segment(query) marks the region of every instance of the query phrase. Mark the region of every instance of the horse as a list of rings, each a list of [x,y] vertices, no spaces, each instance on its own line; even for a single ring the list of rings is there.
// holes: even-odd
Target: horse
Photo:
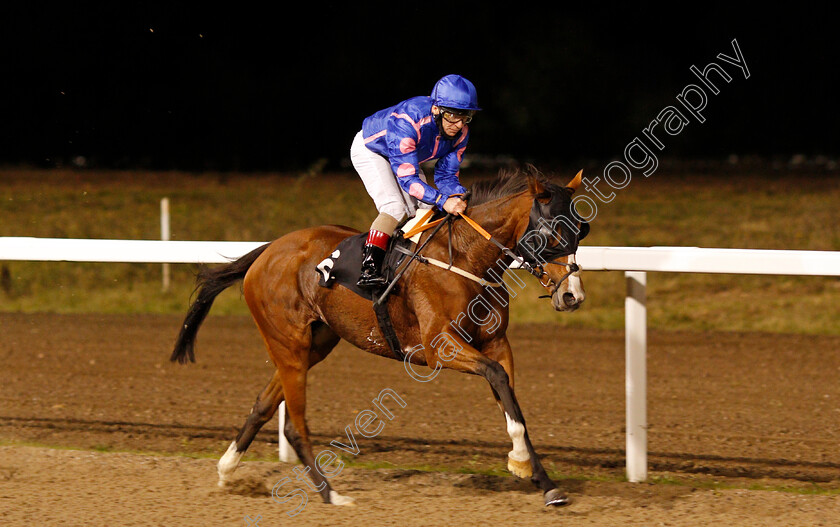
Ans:
[[[344,287],[319,287],[316,267],[343,240],[360,232],[344,226],[330,225],[307,228],[284,235],[227,264],[200,270],[196,279],[195,300],[191,303],[170,358],[183,364],[195,361],[194,349],[196,336],[218,293],[242,280],[243,295],[276,369],[256,401],[242,428],[218,463],[219,486],[224,488],[260,428],[271,419],[281,402],[287,403],[284,433],[325,503],[340,505],[353,503],[353,498],[336,493],[316,462],[305,415],[307,371],[326,358],[342,338],[365,352],[405,362],[406,367],[446,368],[485,377],[502,412],[513,447],[508,456],[508,470],[518,477],[530,479],[542,492],[546,506],[564,506],[570,501],[546,473],[529,437],[522,411],[514,392],[514,365],[512,349],[506,336],[510,291],[491,278],[513,275],[508,266],[517,264],[538,278],[556,311],[574,311],[584,302],[585,294],[575,256],[579,240],[588,233],[588,225],[575,211],[572,196],[580,182],[581,172],[567,185],[561,186],[532,167],[527,170],[504,171],[490,179],[477,181],[472,187],[469,205],[462,219],[448,215],[449,236],[435,236],[429,229],[419,236],[423,256],[448,262],[463,273],[411,260],[386,302],[394,330],[400,343],[410,343],[401,354],[385,345],[370,301]],[[492,325],[475,310],[477,297],[483,299],[483,307],[498,314]]]

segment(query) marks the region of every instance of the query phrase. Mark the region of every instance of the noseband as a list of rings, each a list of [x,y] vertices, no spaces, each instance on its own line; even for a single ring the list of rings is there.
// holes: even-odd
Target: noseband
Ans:
[[[551,293],[539,298],[552,297],[564,281],[574,273],[579,271],[580,267],[575,263],[559,262],[559,258],[574,254],[577,250],[580,241],[589,233],[590,227],[588,223],[577,216],[571,203],[567,210],[555,215],[552,211],[552,206],[557,200],[551,192],[552,199],[547,203],[543,203],[535,198],[529,217],[529,224],[525,231],[516,244],[516,261],[520,262],[520,266],[537,278],[542,286],[546,288],[551,288]],[[554,231],[550,228],[555,222],[560,224],[561,241],[553,246],[547,246],[541,249],[537,246],[537,242],[533,238],[547,241],[548,236],[555,236]],[[543,268],[544,263],[565,266],[568,270],[556,283]],[[580,227],[575,229],[567,218],[574,218],[580,220]],[[537,260],[535,254],[541,255],[541,260]],[[568,189],[562,189],[561,192],[568,192]]]

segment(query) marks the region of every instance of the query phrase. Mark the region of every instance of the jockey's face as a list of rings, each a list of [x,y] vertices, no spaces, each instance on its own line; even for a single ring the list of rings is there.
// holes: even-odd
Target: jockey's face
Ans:
[[[453,137],[458,134],[464,125],[464,119],[459,119],[452,121],[446,118],[446,115],[444,115],[441,120],[441,126],[445,134],[450,137]],[[432,106],[432,113],[436,116],[440,114],[441,110],[438,106]]]

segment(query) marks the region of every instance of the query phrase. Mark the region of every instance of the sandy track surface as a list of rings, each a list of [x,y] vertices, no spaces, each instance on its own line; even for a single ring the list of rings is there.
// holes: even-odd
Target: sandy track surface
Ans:
[[[622,333],[519,325],[510,332],[516,360],[516,390],[533,440],[547,467],[574,500],[568,508],[547,511],[530,483],[502,474],[510,444],[501,417],[484,380],[446,371],[429,384],[413,381],[398,363],[369,356],[343,344],[309,375],[308,413],[317,453],[345,436],[344,428],[386,387],[398,392],[406,407],[391,406],[395,416],[375,439],[359,438],[359,454],[344,456],[349,464],[332,480],[337,491],[356,498],[355,508],[325,506],[310,490],[307,506],[293,518],[286,516],[297,500],[279,504],[271,498],[271,488],[287,476],[286,493],[295,487],[293,466],[268,461],[277,451],[277,421],[267,424],[248,452],[258,459],[246,462],[236,473],[234,484],[227,491],[216,488],[215,461],[234,437],[272,369],[249,317],[210,317],[199,336],[196,365],[180,366],[167,361],[181,318],[172,316],[0,315],[0,440],[0,521],[4,525],[249,525],[246,516],[262,525],[327,525],[371,523],[375,525],[446,525],[484,521],[522,525],[840,525],[840,497],[749,488],[840,489],[840,338],[760,334],[651,332],[649,340],[650,475],[679,484],[630,484],[619,481],[624,465],[624,357]],[[713,482],[738,488],[709,490]],[[61,450],[42,446],[74,447],[81,450]],[[193,459],[184,454],[215,456]]]

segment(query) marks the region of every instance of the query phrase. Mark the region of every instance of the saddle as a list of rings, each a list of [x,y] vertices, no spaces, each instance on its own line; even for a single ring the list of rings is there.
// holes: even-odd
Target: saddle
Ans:
[[[377,302],[386,290],[394,291],[392,282],[397,276],[398,270],[408,256],[412,254],[412,250],[419,238],[419,234],[409,239],[404,238],[404,234],[409,232],[421,221],[426,222],[432,218],[423,219],[418,215],[399,225],[391,236],[386,254],[383,261],[382,272],[388,285],[384,289],[368,290],[356,286],[361,274],[364,246],[368,232],[362,233],[343,239],[330,255],[316,266],[316,270],[319,274],[319,286],[329,288],[339,285],[346,288],[363,298],[372,302],[382,332],[391,349],[399,360],[405,359],[401,346],[392,325],[386,304],[387,296],[381,303]]]
[[[375,300],[382,292],[378,290],[369,290],[361,288],[356,285],[360,277],[364,246],[368,233],[364,232],[342,240],[329,257],[321,261],[315,268],[319,273],[319,286],[329,288],[339,285],[346,288],[367,300]],[[396,234],[392,236],[383,262],[382,273],[388,283],[394,278],[396,271],[402,263],[406,256],[405,252],[394,249],[397,245],[409,250],[413,242],[403,239],[401,231],[398,227]]]

